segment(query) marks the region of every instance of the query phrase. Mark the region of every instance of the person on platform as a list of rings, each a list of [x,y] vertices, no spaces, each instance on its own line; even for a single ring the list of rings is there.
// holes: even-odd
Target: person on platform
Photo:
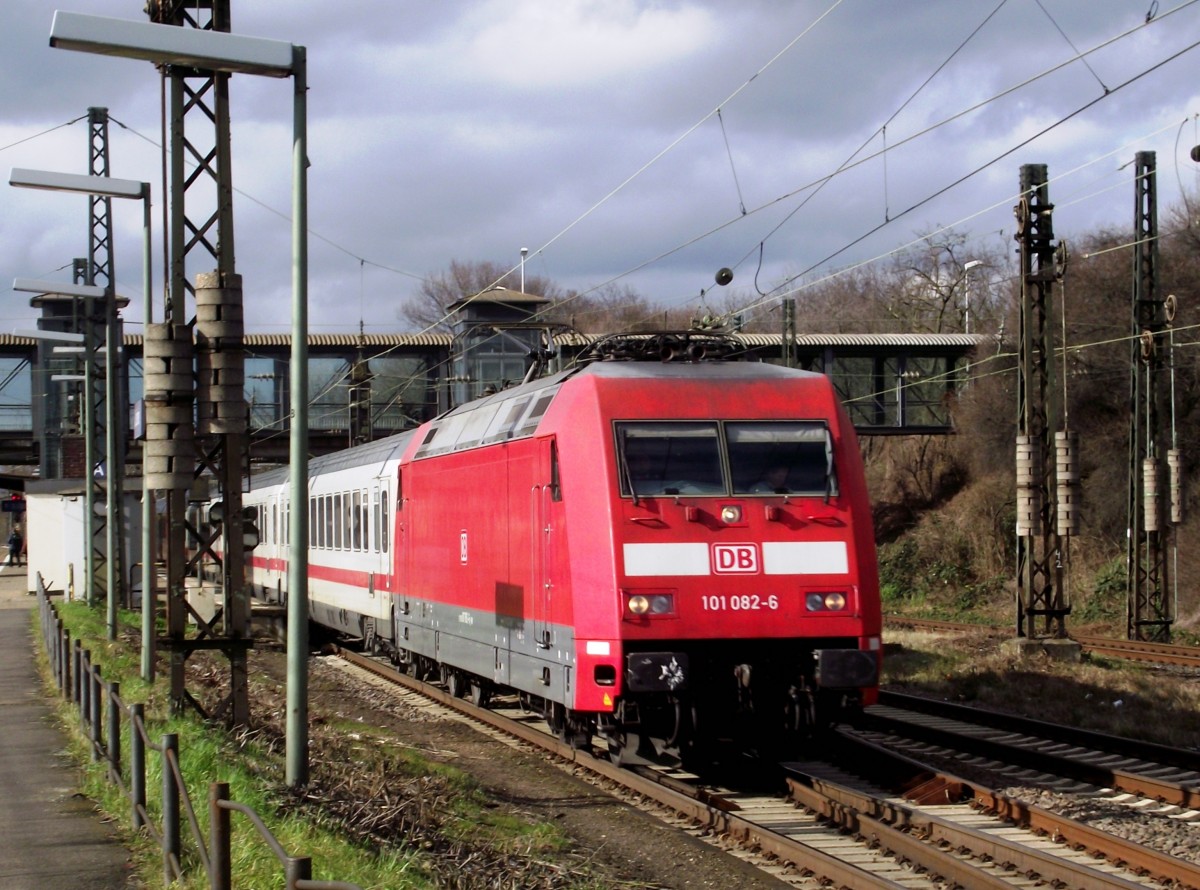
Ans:
[[[7,540],[8,552],[8,565],[13,566],[20,565],[22,561],[23,538],[19,527],[14,526]]]

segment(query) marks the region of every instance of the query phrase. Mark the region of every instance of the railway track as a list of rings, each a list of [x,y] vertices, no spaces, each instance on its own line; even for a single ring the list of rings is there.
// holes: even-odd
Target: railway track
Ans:
[[[1091,636],[1071,636],[1082,646],[1083,651],[1095,654],[1163,665],[1172,665],[1200,669],[1200,648],[1189,646],[1122,640]],[[990,625],[973,624],[893,616],[886,616],[885,622],[892,625],[910,627],[914,629],[960,633],[983,632],[1003,632],[1006,628]]]
[[[715,786],[690,773],[655,768],[625,769],[575,749],[550,734],[543,724],[497,698],[490,709],[480,708],[439,688],[396,673],[390,665],[343,650],[337,654],[353,665],[449,709],[507,743],[534,746],[582,777],[755,865],[789,887],[837,886],[870,888],[1031,887],[1038,881],[1079,888],[1123,888],[1159,886],[1153,879],[1109,864],[1093,853],[1081,854],[1059,843],[1053,851],[1039,832],[1090,839],[1086,848],[1122,861],[1150,862],[1139,866],[1146,874],[1165,876],[1171,860],[1151,851],[1133,858],[1142,848],[1128,842],[1103,845],[1106,836],[1065,818],[1051,830],[1037,825],[1015,830],[1009,821],[1018,810],[1001,794],[878,750],[863,759],[877,766],[874,778],[857,777],[828,763],[788,764],[785,789],[762,791]],[[905,802],[892,789],[906,785],[923,788],[923,800]],[[1171,875],[1177,887],[1200,887],[1199,870],[1187,878]],[[870,744],[866,739],[846,737],[841,749]],[[996,813],[983,816],[977,808],[986,804]],[[880,775],[879,765],[901,764]]]
[[[979,778],[971,793],[977,805],[1009,816],[1017,822],[1090,849],[1105,850],[1107,858],[1137,864],[1137,869],[1186,886],[1200,885],[1200,753],[1177,749],[934,701],[884,693],[881,706],[869,709],[852,733],[861,742],[893,751],[925,763]],[[1142,860],[1142,842],[1127,850],[1107,832],[1101,840],[1092,834],[1091,823],[1108,825],[1126,837],[1142,838],[1158,852]],[[1054,821],[1059,814],[1086,811],[1089,825],[1074,825]],[[1012,789],[1002,795],[986,789],[994,785]],[[1055,806],[1057,814],[1037,805],[1039,801]]]

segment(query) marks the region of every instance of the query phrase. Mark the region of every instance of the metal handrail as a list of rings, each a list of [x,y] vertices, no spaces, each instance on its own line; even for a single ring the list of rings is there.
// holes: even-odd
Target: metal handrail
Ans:
[[[36,579],[37,600],[48,662],[61,695],[78,708],[93,761],[105,761],[109,779],[130,803],[133,830],[145,829],[163,852],[164,885],[168,886],[184,877],[180,813],[185,815],[198,858],[213,890],[230,890],[230,810],[246,815],[285,869],[286,890],[363,890],[356,884],[338,881],[314,881],[311,877],[311,857],[290,857],[254,809],[228,799],[229,788],[226,783],[210,783],[210,833],[207,845],[179,767],[177,734],[165,734],[158,745],[150,740],[144,720],[144,705],[122,701],[117,682],[102,683],[102,669],[91,662],[91,653],[71,638],[49,597],[40,572]],[[154,824],[146,804],[146,754],[152,750],[162,757],[162,825]],[[131,730],[128,781],[121,759],[121,714],[127,715]],[[101,722],[102,703],[106,705],[107,726]]]

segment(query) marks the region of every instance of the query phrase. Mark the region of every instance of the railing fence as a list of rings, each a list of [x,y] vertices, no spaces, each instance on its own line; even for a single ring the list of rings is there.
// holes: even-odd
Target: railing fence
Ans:
[[[186,788],[179,761],[179,737],[175,734],[164,734],[157,745],[149,738],[142,703],[126,704],[120,697],[119,682],[103,682],[101,667],[91,663],[91,653],[70,637],[39,573],[36,588],[41,626],[49,664],[58,690],[78,710],[82,730],[88,740],[93,762],[105,762],[109,781],[119,787],[130,806],[132,828],[146,831],[162,851],[165,887],[184,877],[185,865],[183,821],[186,817],[192,851],[208,878],[210,890],[231,890],[231,812],[242,812],[275,855],[283,870],[286,890],[363,890],[350,882],[312,880],[312,858],[289,855],[256,812],[248,806],[229,799],[229,784],[215,781],[208,786],[209,831],[207,842]],[[156,825],[147,804],[147,751],[158,753],[162,760],[160,809],[161,821]],[[127,730],[129,739],[128,765],[122,763],[122,737]]]

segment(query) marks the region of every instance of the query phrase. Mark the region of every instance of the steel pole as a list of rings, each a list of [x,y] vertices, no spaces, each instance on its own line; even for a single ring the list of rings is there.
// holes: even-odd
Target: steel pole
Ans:
[[[307,206],[306,47],[293,46],[294,113],[293,176],[293,305],[290,381],[291,419],[289,447],[290,469],[289,538],[290,550],[287,599],[287,671],[286,780],[289,787],[298,788],[307,784],[309,772],[308,751],[308,513],[307,498],[308,474],[307,265]]]
[[[151,683],[154,679],[156,616],[154,544],[154,522],[155,510],[153,489],[149,486],[146,471],[146,446],[143,440],[142,463],[143,482],[142,505],[142,568],[141,577],[142,599],[142,628],[141,675],[144,682]],[[144,297],[143,328],[143,404],[145,397],[145,337],[153,321],[152,294],[152,279],[151,196],[149,183],[143,183],[143,293]]]
[[[105,497],[105,525],[107,609],[107,639],[111,642],[116,641],[117,607],[120,586],[116,574],[118,559],[119,523],[123,514],[123,504],[118,503],[117,495],[122,489],[117,474],[123,472],[117,461],[117,413],[116,409],[117,391],[116,383],[117,367],[116,353],[117,325],[115,321],[115,293],[110,286],[105,297],[106,337],[104,350],[105,360]]]
[[[84,564],[86,577],[85,582],[85,601],[91,608],[95,601],[95,491],[94,466],[95,462],[94,397],[94,368],[95,364],[94,341],[94,328],[91,309],[85,301],[85,330],[83,419],[85,434],[85,465],[83,474],[84,490],[84,506],[83,531],[85,538]]]

